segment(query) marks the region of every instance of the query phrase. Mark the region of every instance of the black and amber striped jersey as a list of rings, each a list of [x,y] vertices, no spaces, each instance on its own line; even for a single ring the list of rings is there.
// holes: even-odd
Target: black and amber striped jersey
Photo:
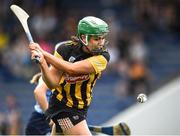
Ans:
[[[52,90],[54,95],[56,95],[57,100],[69,107],[71,107],[79,109],[86,109],[90,104],[92,97],[92,90],[95,84],[97,79],[101,76],[102,71],[105,69],[110,58],[109,54],[106,50],[99,55],[94,56],[83,51],[81,43],[75,43],[72,41],[66,41],[58,44],[56,47],[54,55],[72,63],[78,61],[86,59],[91,63],[94,68],[96,72],[88,74],[75,76],[69,75],[66,73],[64,73],[60,80],[59,87],[53,90]]]

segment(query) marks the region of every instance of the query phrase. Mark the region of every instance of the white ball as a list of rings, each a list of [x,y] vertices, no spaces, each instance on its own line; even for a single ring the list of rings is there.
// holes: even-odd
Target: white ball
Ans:
[[[141,93],[141,95],[140,93],[137,97],[137,101],[140,103],[143,103],[147,101],[147,96],[146,95]]]

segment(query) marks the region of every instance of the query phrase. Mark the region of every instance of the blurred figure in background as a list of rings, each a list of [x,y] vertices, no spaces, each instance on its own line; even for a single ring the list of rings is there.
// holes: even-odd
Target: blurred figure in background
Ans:
[[[9,45],[10,47],[6,49],[2,57],[3,57],[2,63],[4,64],[7,69],[10,69],[11,73],[16,76],[22,78],[27,78],[31,76],[34,70],[31,65],[30,57],[30,53],[28,51],[27,46],[25,46],[27,43],[26,37],[22,34],[23,35],[19,35],[15,42],[13,44]]]
[[[147,94],[149,90],[149,82],[148,77],[149,79],[148,74],[149,74],[147,66],[145,66],[145,64],[140,61],[132,61],[130,64],[128,72],[128,78],[129,76],[128,82],[128,86],[127,91],[128,89],[128,95],[135,96],[136,99],[136,97],[139,93],[143,93]]]
[[[56,10],[53,7],[49,6],[44,6],[43,8],[38,10],[34,17],[32,19],[32,25],[36,35],[41,38],[43,39],[46,35],[53,31],[57,26],[57,20],[56,15],[54,10]]]
[[[129,60],[128,60],[129,62],[134,61],[139,61],[145,64],[146,64],[148,57],[148,51],[146,45],[144,41],[144,37],[143,37],[142,33],[136,33],[132,35],[131,38],[129,45],[128,52],[129,56]]]
[[[48,103],[51,93],[51,92],[43,81],[41,75],[41,73],[38,73],[34,75],[30,82],[32,84],[37,84],[36,88],[34,90],[34,94],[36,101],[36,105],[34,106],[34,110],[31,115],[27,124],[25,132],[26,135],[45,135],[50,134],[51,130],[51,129],[47,121],[44,113],[48,107]]]
[[[112,9],[106,9],[101,13],[103,17],[107,22],[109,25],[110,32],[109,33],[107,36],[107,42],[108,40],[110,44],[111,42],[111,46],[108,46],[107,48],[109,53],[111,57],[110,62],[109,60],[108,66],[106,70],[106,71],[110,73],[115,72],[116,72],[117,68],[118,57],[119,53],[117,47],[119,40],[118,42],[120,31],[121,33],[121,21],[120,23],[118,16],[117,18],[116,12]]]
[[[7,135],[7,126],[5,114],[2,112],[0,112],[0,135]]]
[[[142,37],[141,33],[136,33],[131,36],[131,39],[126,38],[123,40],[121,40],[122,44],[121,42],[119,49],[121,53],[120,56],[121,59],[120,60],[118,70],[121,77],[121,78],[117,86],[116,90],[119,94],[121,97],[126,96],[131,96],[136,98],[137,94],[142,93],[150,93],[147,91],[150,91],[150,80],[151,74],[149,69],[147,65],[148,59],[148,51],[144,42],[143,35]]]
[[[149,89],[149,69],[147,66],[148,56],[148,51],[144,41],[143,37],[141,33],[137,33],[135,34],[134,34],[131,40],[129,47],[129,59],[128,66],[129,64],[128,77],[128,94],[136,97],[137,94],[142,93],[148,93]]]
[[[14,95],[11,94],[7,96],[6,99],[7,108],[6,115],[7,131],[7,135],[20,135],[22,132],[21,117],[21,112],[19,108],[19,104],[18,106],[16,98]]]

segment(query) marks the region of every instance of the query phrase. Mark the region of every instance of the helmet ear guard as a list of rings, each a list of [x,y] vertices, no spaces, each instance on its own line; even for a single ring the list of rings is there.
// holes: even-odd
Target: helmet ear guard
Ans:
[[[84,35],[85,37],[85,43],[81,37],[83,35],[80,35],[78,36],[80,40],[83,44],[87,46],[90,38],[89,39],[89,35]]]

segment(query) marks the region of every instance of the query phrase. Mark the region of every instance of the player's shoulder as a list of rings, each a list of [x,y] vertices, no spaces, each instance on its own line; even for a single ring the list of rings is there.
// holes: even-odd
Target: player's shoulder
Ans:
[[[56,51],[63,48],[67,48],[72,47],[70,46],[77,44],[71,40],[67,40],[67,41],[60,42],[55,45],[55,49]]]
[[[110,58],[110,55],[108,51],[104,51],[100,54],[105,57],[105,58],[109,63]]]

